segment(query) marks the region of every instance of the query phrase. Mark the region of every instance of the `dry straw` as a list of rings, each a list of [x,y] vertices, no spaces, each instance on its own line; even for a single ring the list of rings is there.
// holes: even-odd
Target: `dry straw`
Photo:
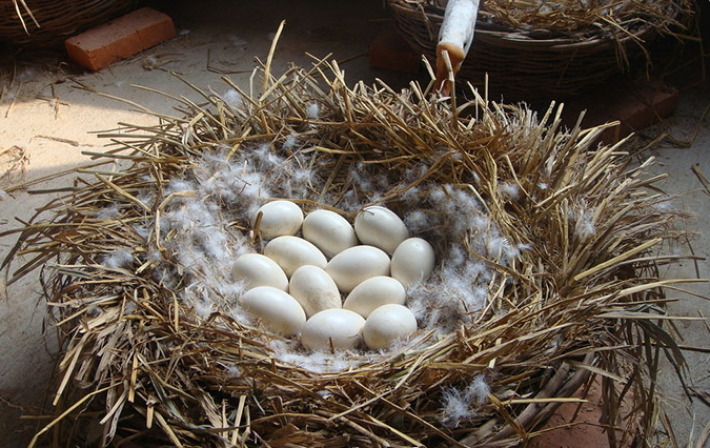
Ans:
[[[486,0],[481,2],[481,8],[477,22],[474,41],[458,77],[482,88],[485,77],[489,75],[491,92],[505,96],[507,100],[524,100],[529,101],[557,99],[578,94],[602,83],[613,76],[633,68],[642,69],[652,62],[653,43],[658,36],[673,36],[682,41],[694,33],[688,28],[695,9],[692,0],[618,0],[530,1]],[[410,44],[433,62],[436,57],[435,50],[439,32],[444,16],[446,0],[389,0],[388,4],[399,29]]]
[[[647,175],[652,161],[634,164],[623,142],[611,147],[594,143],[605,127],[565,129],[560,123],[561,106],[552,105],[542,117],[523,107],[491,103],[471,90],[471,101],[432,97],[416,83],[398,92],[381,83],[349,87],[337,63],[317,59],[309,70],[294,67],[279,77],[270,72],[273,49],[266,63],[258,67],[246,92],[226,79],[230,95],[219,95],[191,86],[200,99],[174,98],[182,112],[179,117],[153,113],[160,124],[152,127],[125,126],[108,136],[117,146],[100,157],[120,167],[82,170],[96,181],[80,180],[20,232],[19,242],[6,261],[21,259],[11,282],[41,267],[47,301],[63,337],[63,351],[56,375],[55,412],[30,446],[238,446],[309,447],[513,446],[529,439],[561,403],[585,403],[572,395],[598,376],[603,384],[605,423],[611,440],[647,439],[654,428],[657,401],[653,385],[661,356],[669,356],[683,375],[683,357],[666,324],[664,288],[676,288],[687,280],[658,278],[658,267],[679,257],[662,255],[677,236],[672,227],[678,215],[653,184],[664,177]],[[185,183],[199,176],[202,162],[213,155],[224,163],[265,149],[279,160],[307,163],[313,175],[302,190],[290,193],[308,210],[320,206],[341,209],[347,197],[358,196],[360,203],[380,202],[405,215],[413,202],[430,220],[418,233],[434,243],[442,266],[451,246],[465,247],[464,258],[482,263],[488,270],[484,307],[461,316],[444,332],[424,325],[415,340],[384,353],[337,354],[346,367],[317,372],[288,362],[279,349],[289,343],[231,312],[231,296],[201,314],[185,297],[190,282],[210,273],[186,265],[170,243],[192,229],[166,229],[165,217],[176,204],[196,204],[197,191],[173,188],[177,178]],[[452,232],[457,217],[441,213],[430,192],[442,191],[444,206],[462,197],[477,204],[497,227],[503,247],[520,249],[504,261],[474,245],[478,225],[464,221],[460,233]],[[258,249],[261,242],[251,236],[239,195],[233,201],[213,202],[213,209],[233,217],[226,231]],[[269,185],[275,196],[285,195],[286,178]],[[621,401],[630,403],[628,415],[618,413]],[[124,254],[121,263],[106,255]]]

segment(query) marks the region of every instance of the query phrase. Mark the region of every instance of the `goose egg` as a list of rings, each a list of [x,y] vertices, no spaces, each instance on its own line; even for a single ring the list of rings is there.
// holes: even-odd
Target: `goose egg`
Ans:
[[[354,227],[357,237],[363,244],[375,246],[382,249],[391,255],[399,244],[409,237],[409,233],[403,221],[395,213],[388,209],[380,206],[371,206],[363,209],[356,217],[354,223]]]
[[[306,265],[298,268],[292,275],[289,285],[289,292],[301,305],[309,318],[318,312],[327,309],[342,307],[341,296],[336,284],[326,271],[316,266]]]
[[[242,295],[240,302],[241,306],[248,312],[261,320],[265,327],[274,332],[289,336],[298,334],[306,321],[306,316],[303,309],[296,299],[284,291],[270,286],[260,286],[251,289]]]
[[[240,281],[244,283],[247,290],[259,286],[271,286],[286,291],[288,288],[288,279],[282,268],[273,260],[263,255],[254,253],[241,255],[232,265],[232,277],[234,281]]]
[[[358,314],[352,311],[339,308],[320,311],[313,315],[305,324],[302,331],[301,340],[304,346],[313,350],[322,349],[328,350],[332,347],[338,349],[348,349],[356,347],[362,339],[362,331],[365,324],[365,319]]]
[[[397,304],[387,304],[379,307],[371,312],[366,321],[363,330],[363,335],[366,345],[372,349],[383,349],[389,347],[396,341],[407,337],[414,333],[417,329],[417,324],[416,319],[412,312],[407,307]]]
[[[336,254],[350,247],[357,245],[358,241],[352,226],[345,218],[334,212],[327,210],[317,210],[310,213],[305,217],[302,230],[304,238],[312,243],[322,250],[327,257],[332,257]]]
[[[380,306],[387,304],[395,304],[404,305],[406,300],[406,293],[402,284],[397,280],[393,278],[384,276],[378,276],[367,279],[355,287],[348,295],[342,307],[354,311],[366,318],[372,311]]]
[[[303,213],[299,206],[292,202],[284,200],[279,200],[263,204],[252,217],[251,224],[253,228],[260,212],[262,216],[259,226],[259,230],[263,238],[269,239],[286,235],[295,235],[301,228],[304,218]]]
[[[264,254],[276,262],[284,271],[289,278],[297,268],[306,265],[312,265],[325,268],[327,264],[327,260],[324,254],[313,244],[303,239],[292,236],[281,236],[270,241],[264,248]]]
[[[435,257],[434,250],[428,242],[420,238],[409,238],[401,243],[396,249],[392,257],[391,266],[391,273],[392,277],[398,280],[407,288],[425,280],[430,276],[434,268],[435,262]]]
[[[341,252],[332,258],[325,268],[326,272],[332,277],[341,292],[348,293],[359,284],[371,277],[382,276],[388,276],[390,269],[390,260],[387,254],[380,249],[372,246],[361,245],[349,248]]]

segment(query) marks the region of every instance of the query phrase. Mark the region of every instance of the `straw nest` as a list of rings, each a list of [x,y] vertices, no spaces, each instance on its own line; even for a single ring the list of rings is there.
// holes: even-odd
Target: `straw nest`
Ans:
[[[116,144],[60,198],[43,209],[52,216],[26,225],[10,258],[24,256],[11,281],[41,266],[46,297],[63,335],[63,354],[58,367],[54,418],[36,435],[33,446],[45,439],[51,446],[269,446],[273,447],[432,446],[510,447],[528,439],[562,402],[584,403],[572,394],[589,386],[592,375],[602,378],[606,417],[610,438],[647,437],[653,429],[655,398],[651,386],[661,353],[667,353],[682,370],[682,354],[663,326],[663,288],[684,280],[657,278],[657,267],[676,257],[660,255],[675,237],[673,208],[646,173],[651,161],[635,164],[622,145],[598,146],[594,141],[603,129],[562,128],[555,104],[542,117],[523,107],[494,104],[472,92],[471,101],[430,97],[416,84],[397,92],[382,84],[348,86],[337,63],[319,60],[309,69],[294,67],[279,77],[271,76],[270,59],[259,65],[246,92],[224,78],[229,87],[222,95],[194,88],[200,99],[175,98],[182,116],[155,114],[161,124],[151,127],[129,126],[107,136]],[[418,308],[419,334],[386,352],[309,353],[296,342],[271,334],[239,312],[234,299],[241,291],[227,277],[223,266],[239,252],[260,249],[262,243],[248,226],[247,213],[267,197],[290,197],[309,210],[321,207],[339,210],[350,219],[365,204],[378,203],[392,208],[437,249],[438,265],[431,280],[409,294],[410,306]],[[631,402],[629,414],[620,415],[619,402]]]

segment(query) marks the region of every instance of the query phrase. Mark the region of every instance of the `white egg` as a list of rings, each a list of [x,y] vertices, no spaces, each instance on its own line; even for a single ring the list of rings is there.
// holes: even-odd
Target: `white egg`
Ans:
[[[264,254],[276,262],[284,271],[289,279],[295,270],[304,265],[312,265],[325,268],[328,262],[324,254],[313,244],[303,239],[292,236],[281,236],[270,241],[264,248]]]
[[[342,307],[341,296],[336,284],[326,271],[316,266],[306,265],[298,268],[293,274],[290,280],[289,287],[289,292],[301,305],[309,318],[318,312],[327,309]]]
[[[303,212],[299,206],[292,202],[284,200],[279,200],[267,203],[260,207],[251,219],[251,224],[253,228],[260,212],[262,216],[258,229],[263,238],[270,239],[280,236],[291,235],[295,235],[299,231],[304,220]]]
[[[404,305],[406,301],[406,294],[404,286],[397,280],[393,278],[384,276],[376,276],[368,279],[359,284],[349,293],[343,305],[343,309],[348,309],[356,312],[366,318],[375,309],[386,304],[395,304]]]
[[[378,276],[388,276],[390,269],[390,260],[387,254],[380,249],[372,246],[362,245],[349,248],[341,252],[332,258],[325,268],[326,272],[332,277],[341,292],[348,293],[359,284],[370,278]]]
[[[338,253],[350,247],[357,245],[358,241],[352,226],[345,218],[334,212],[327,210],[316,210],[307,215],[303,223],[302,230],[304,238],[312,243],[322,250],[327,257],[332,257]]]
[[[302,331],[301,340],[304,346],[313,350],[324,349],[329,350],[331,347],[337,349],[348,349],[356,347],[362,339],[362,331],[365,324],[365,320],[362,316],[352,311],[338,308],[320,311],[311,317],[304,326]]]
[[[239,303],[247,312],[260,319],[263,325],[271,331],[288,336],[295,335],[299,333],[306,321],[306,316],[303,309],[296,299],[284,291],[270,286],[261,286],[251,289],[242,295]]]
[[[384,349],[389,347],[396,341],[407,337],[414,333],[417,329],[417,324],[416,319],[412,312],[407,307],[396,304],[388,304],[379,307],[370,313],[365,323],[363,330],[363,335],[366,345],[372,349]]]
[[[271,286],[287,292],[288,286],[288,279],[282,268],[273,260],[263,255],[254,253],[241,255],[232,265],[232,276],[233,280],[243,282],[247,290],[259,286]]]
[[[388,209],[380,206],[371,206],[365,208],[357,214],[354,224],[354,229],[359,240],[364,244],[375,246],[384,250],[389,254],[392,254],[399,244],[409,237],[409,233],[403,221],[395,213]]]
[[[391,263],[391,273],[392,277],[400,281],[404,286],[408,288],[425,280],[430,276],[434,268],[435,262],[435,255],[434,250],[428,242],[420,238],[409,238],[401,243],[394,252]]]

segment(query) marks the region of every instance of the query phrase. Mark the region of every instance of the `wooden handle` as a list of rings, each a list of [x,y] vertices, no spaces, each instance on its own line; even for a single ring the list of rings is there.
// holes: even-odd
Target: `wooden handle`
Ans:
[[[435,88],[446,95],[448,95],[453,87],[449,80],[449,73],[443,53],[446,52],[448,56],[454,76],[458,73],[465,58],[466,54],[463,48],[448,42],[442,42],[437,45],[436,72]]]

